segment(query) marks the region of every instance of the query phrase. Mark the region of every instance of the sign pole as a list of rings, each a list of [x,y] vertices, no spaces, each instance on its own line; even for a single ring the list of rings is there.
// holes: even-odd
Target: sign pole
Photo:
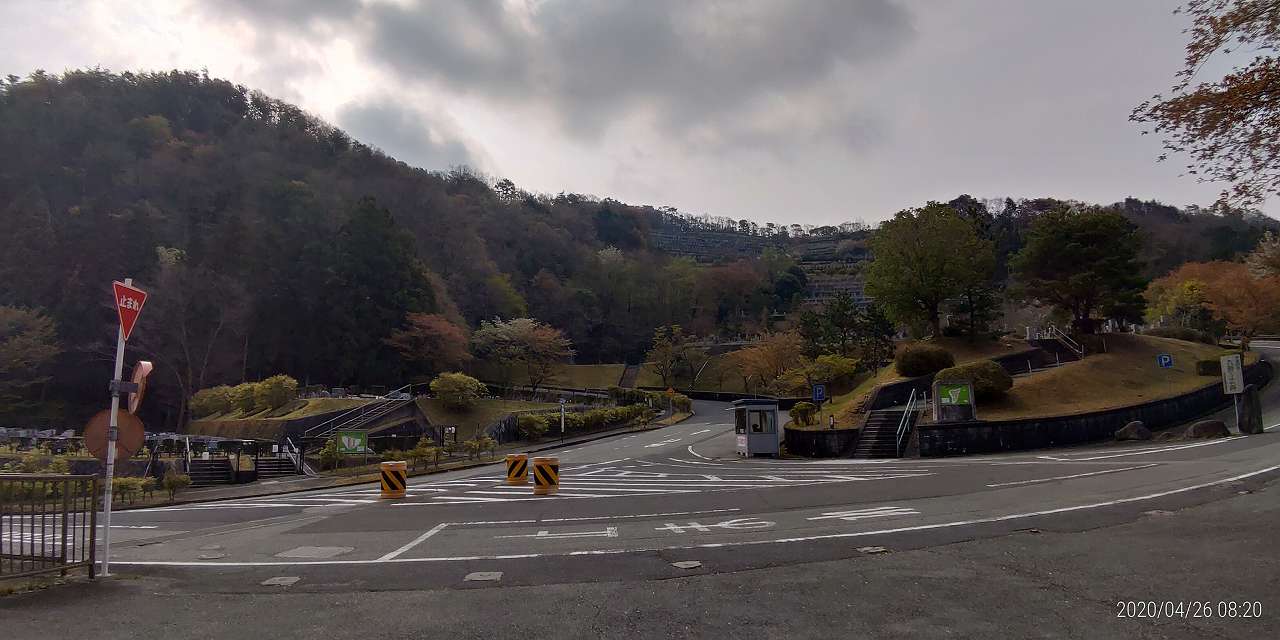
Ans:
[[[565,420],[566,416],[565,401],[562,397],[559,402],[560,406],[560,424],[561,440],[564,441],[565,437]]]
[[[104,489],[103,530],[102,576],[110,576],[109,566],[111,535],[112,502],[113,498],[112,485],[115,464],[118,429],[119,393],[115,390],[121,381],[122,376],[125,345],[124,328],[122,324],[118,329],[118,333],[110,407]],[[127,277],[124,281],[125,285],[132,286],[132,279]]]

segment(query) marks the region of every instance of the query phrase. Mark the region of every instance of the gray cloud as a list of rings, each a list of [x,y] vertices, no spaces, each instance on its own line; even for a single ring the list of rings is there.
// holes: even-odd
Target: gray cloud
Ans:
[[[222,8],[277,29],[342,32],[360,43],[364,54],[408,83],[431,83],[459,94],[550,108],[566,134],[593,139],[619,119],[648,118],[665,133],[711,149],[806,138],[809,122],[785,123],[796,115],[777,108],[780,101],[803,99],[839,75],[894,54],[914,37],[909,12],[893,0],[849,0],[698,2],[683,0],[606,1],[556,0],[521,6],[494,0],[356,4],[334,0],[318,4],[290,2],[287,6],[242,1]],[[804,117],[839,130],[832,141],[850,147],[878,139],[876,117],[847,96],[837,95],[809,105]]]
[[[364,141],[377,141],[380,148],[392,157],[412,165],[432,169],[441,169],[458,165],[481,167],[480,156],[472,151],[452,123],[405,106],[401,100],[389,99],[351,103],[342,106],[337,113],[338,125],[355,138]]]

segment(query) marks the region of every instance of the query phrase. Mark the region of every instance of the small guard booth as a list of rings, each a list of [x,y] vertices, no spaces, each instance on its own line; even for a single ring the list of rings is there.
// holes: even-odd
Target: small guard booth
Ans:
[[[735,416],[736,451],[740,456],[769,455],[775,456],[779,454],[782,434],[778,421],[778,404],[776,400],[760,399],[745,399],[732,402]]]

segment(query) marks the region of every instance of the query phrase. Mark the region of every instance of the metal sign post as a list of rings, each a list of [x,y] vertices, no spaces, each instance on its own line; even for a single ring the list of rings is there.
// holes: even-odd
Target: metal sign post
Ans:
[[[560,412],[560,431],[562,442],[565,438],[565,424],[566,402],[564,398],[559,398]]]
[[[1242,357],[1239,353],[1220,357],[1220,365],[1222,377],[1223,392],[1233,396],[1233,406],[1235,413],[1237,430],[1240,431],[1240,416],[1239,399],[1244,390]]]
[[[118,422],[125,344],[135,324],[147,296],[145,292],[132,287],[132,279],[127,277],[123,283],[113,281],[113,292],[120,323],[118,331],[114,371],[111,383],[111,399],[108,428],[104,490],[102,576],[109,576],[112,504],[112,484],[116,455],[116,444],[118,437]]]

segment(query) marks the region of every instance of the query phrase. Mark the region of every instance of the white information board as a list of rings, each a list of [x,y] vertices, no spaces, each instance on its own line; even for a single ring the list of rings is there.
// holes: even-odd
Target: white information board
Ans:
[[[1242,363],[1242,358],[1239,353],[1220,357],[1223,389],[1225,394],[1241,394],[1244,390],[1244,385]]]

